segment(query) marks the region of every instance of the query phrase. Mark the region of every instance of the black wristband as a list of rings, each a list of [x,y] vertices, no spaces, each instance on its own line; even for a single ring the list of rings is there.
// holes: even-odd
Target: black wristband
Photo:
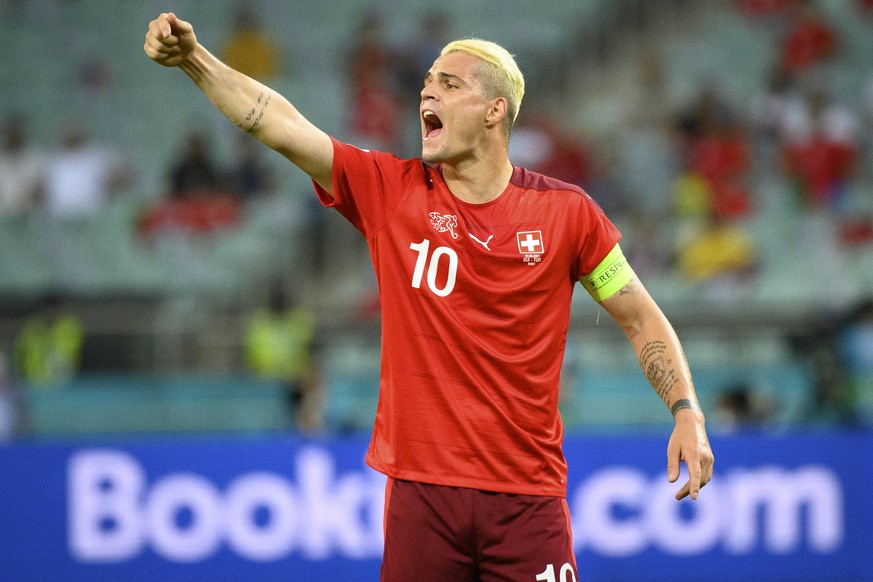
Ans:
[[[671,413],[674,417],[679,410],[688,408],[694,410],[700,410],[699,405],[689,399],[680,399],[673,404],[671,408]]]

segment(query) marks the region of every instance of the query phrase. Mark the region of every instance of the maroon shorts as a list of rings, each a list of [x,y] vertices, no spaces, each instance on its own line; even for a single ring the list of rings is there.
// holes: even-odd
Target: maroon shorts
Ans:
[[[385,544],[381,575],[382,582],[492,582],[577,582],[576,563],[573,551],[568,507],[565,500],[560,498],[497,493],[389,479],[386,486],[385,525]]]

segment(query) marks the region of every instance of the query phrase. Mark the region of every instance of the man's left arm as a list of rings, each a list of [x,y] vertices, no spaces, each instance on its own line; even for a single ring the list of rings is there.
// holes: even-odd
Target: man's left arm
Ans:
[[[626,333],[637,355],[641,367],[647,379],[673,415],[675,424],[668,446],[668,478],[671,483],[679,479],[681,462],[685,462],[690,478],[676,494],[676,500],[689,496],[696,500],[700,489],[712,479],[714,457],[706,435],[704,415],[698,403],[686,357],[673,327],[643,285],[634,276],[618,290],[599,302]]]

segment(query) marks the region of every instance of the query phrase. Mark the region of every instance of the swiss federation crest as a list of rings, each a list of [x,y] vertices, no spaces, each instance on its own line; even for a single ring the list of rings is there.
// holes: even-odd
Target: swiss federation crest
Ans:
[[[457,239],[459,235],[457,233],[458,223],[456,215],[442,214],[435,212],[431,212],[429,215],[431,223],[435,230],[439,233],[449,232],[453,239]]]

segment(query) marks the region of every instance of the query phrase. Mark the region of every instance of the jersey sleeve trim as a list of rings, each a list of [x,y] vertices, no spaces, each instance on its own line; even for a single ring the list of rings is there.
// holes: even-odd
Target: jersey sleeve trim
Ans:
[[[619,245],[616,244],[599,265],[589,274],[583,276],[580,281],[592,297],[599,302],[609,298],[617,292],[634,277],[634,272],[628,263]]]

